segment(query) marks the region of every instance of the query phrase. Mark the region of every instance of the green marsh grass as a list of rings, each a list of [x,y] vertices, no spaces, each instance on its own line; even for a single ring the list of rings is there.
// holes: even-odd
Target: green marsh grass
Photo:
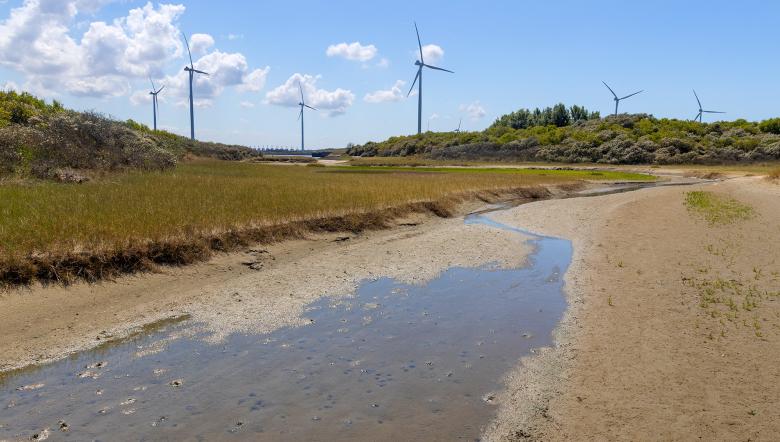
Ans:
[[[748,205],[742,203],[732,198],[715,194],[707,191],[693,191],[686,193],[685,203],[689,210],[704,218],[711,225],[716,225],[731,224],[738,221],[748,219],[752,217],[754,213],[753,209]]]
[[[108,176],[80,185],[34,181],[0,184],[0,282],[46,279],[65,279],[64,274],[84,272],[83,265],[99,266],[99,270],[81,276],[87,279],[99,279],[102,272],[111,273],[111,266],[117,266],[132,271],[149,267],[148,262],[181,264],[204,258],[212,250],[223,250],[255,240],[275,240],[308,229],[334,231],[381,227],[385,217],[401,216],[406,211],[428,211],[444,216],[454,200],[477,196],[475,192],[494,193],[522,189],[538,189],[542,186],[570,184],[590,177],[589,171],[553,171],[543,174],[536,171],[478,169],[473,171],[438,169],[434,171],[387,168],[354,168],[285,166],[203,160],[182,164],[168,172],[133,172]],[[269,230],[269,226],[281,226],[299,223],[295,228]]]

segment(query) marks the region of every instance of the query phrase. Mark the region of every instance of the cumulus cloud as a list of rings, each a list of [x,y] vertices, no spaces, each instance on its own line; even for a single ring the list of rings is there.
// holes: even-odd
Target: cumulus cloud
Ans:
[[[377,48],[372,44],[363,46],[360,42],[347,43],[345,42],[334,45],[330,45],[326,51],[326,55],[330,57],[341,57],[353,61],[367,62],[375,57],[378,52]]]
[[[214,38],[208,34],[203,34],[197,33],[192,35],[189,42],[191,51],[195,55],[203,55],[207,53],[210,48],[214,46],[215,42]]]
[[[295,73],[285,81],[285,83],[266,93],[266,103],[281,106],[292,107],[297,106],[300,100],[299,84],[301,85],[304,95],[307,104],[321,110],[327,111],[327,116],[334,116],[343,114],[352,104],[354,99],[354,95],[351,91],[338,88],[331,91],[317,88],[317,81],[321,79],[320,75],[315,76],[304,74]]]
[[[433,64],[437,63],[443,59],[444,55],[444,50],[440,46],[433,44],[429,44],[422,47],[423,54],[426,64]]]
[[[397,80],[391,88],[386,90],[379,90],[369,93],[364,96],[364,101],[371,103],[376,103],[395,102],[403,100],[406,95],[402,89],[406,83],[404,80]]]
[[[246,58],[241,53],[227,53],[215,50],[194,61],[195,70],[206,71],[209,75],[194,74],[195,105],[199,107],[207,107],[213,105],[213,100],[221,94],[227,87],[235,87],[239,90],[257,92],[264,87],[270,67],[260,69],[250,70]],[[168,95],[174,97],[177,104],[182,105],[187,104],[189,89],[189,74],[182,70],[173,75],[165,78],[164,83],[168,89]]]
[[[80,96],[106,97],[130,95],[131,103],[143,103],[145,91],[132,92],[131,83],[151,76],[161,79],[164,70],[172,61],[187,57],[177,22],[185,11],[184,5],[163,4],[155,6],[151,3],[130,10],[127,15],[109,22],[99,21],[86,23],[78,16],[96,11],[112,0],[25,0],[22,5],[11,10],[9,16],[0,23],[0,66],[19,72],[27,79],[24,88],[40,94],[50,95],[64,93]],[[200,57],[195,66],[213,73],[213,78],[198,77],[200,102],[207,104],[227,86],[235,86],[248,91],[259,91],[264,85],[268,68],[251,70],[244,56],[239,53],[228,54],[212,49],[215,40],[209,34],[194,34],[191,38],[193,56]],[[181,70],[177,75],[165,78],[166,94],[182,97],[186,86]],[[73,29],[86,29],[79,41],[70,34]]]
[[[247,101],[242,101],[240,104],[241,107],[247,109],[256,107],[255,106],[255,104],[251,102]]]
[[[479,101],[475,101],[469,104],[463,104],[459,106],[459,110],[466,113],[470,119],[475,121],[481,119],[486,115],[486,111]]]

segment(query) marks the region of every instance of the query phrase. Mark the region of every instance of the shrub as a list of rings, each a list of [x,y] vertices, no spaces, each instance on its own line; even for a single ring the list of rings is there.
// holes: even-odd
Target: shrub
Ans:
[[[765,120],[759,124],[759,128],[762,132],[776,134],[780,134],[780,118],[775,118],[771,119]]]

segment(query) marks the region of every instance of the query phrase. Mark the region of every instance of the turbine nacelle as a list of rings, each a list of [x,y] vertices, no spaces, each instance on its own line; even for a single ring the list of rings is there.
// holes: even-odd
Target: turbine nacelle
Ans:
[[[414,23],[418,43],[419,55],[420,55],[419,59],[414,62],[414,65],[417,66],[417,72],[415,77],[407,94],[408,98],[417,83],[418,89],[418,134],[421,134],[422,110],[422,76],[423,68],[426,67],[430,69],[443,71],[451,73],[455,73],[452,71],[426,64],[424,60],[424,55],[418,28],[416,22]]]
[[[702,106],[702,104],[695,90],[693,90],[693,92],[697,101],[699,108],[698,113],[694,119],[694,121],[698,120],[701,124],[703,118],[703,114],[706,113],[711,113],[715,114],[718,113],[722,114],[727,112],[720,111],[704,110]]]

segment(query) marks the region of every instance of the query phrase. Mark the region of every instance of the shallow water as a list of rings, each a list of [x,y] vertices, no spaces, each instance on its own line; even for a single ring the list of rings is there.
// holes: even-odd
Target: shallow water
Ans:
[[[0,379],[0,439],[34,436],[49,428],[51,440],[164,440],[168,439],[337,440],[431,440],[476,439],[495,413],[491,393],[502,388],[502,376],[534,348],[551,344],[551,333],[566,308],[562,277],[572,257],[570,241],[533,235],[534,250],[528,267],[520,269],[479,268],[475,269],[452,268],[424,286],[412,286],[385,279],[362,283],[354,297],[318,300],[306,309],[310,325],[258,335],[233,335],[223,345],[207,345],[197,334],[197,325],[187,321],[165,325],[162,329],[49,365],[19,372]],[[466,222],[507,228],[481,215],[467,217]]]

